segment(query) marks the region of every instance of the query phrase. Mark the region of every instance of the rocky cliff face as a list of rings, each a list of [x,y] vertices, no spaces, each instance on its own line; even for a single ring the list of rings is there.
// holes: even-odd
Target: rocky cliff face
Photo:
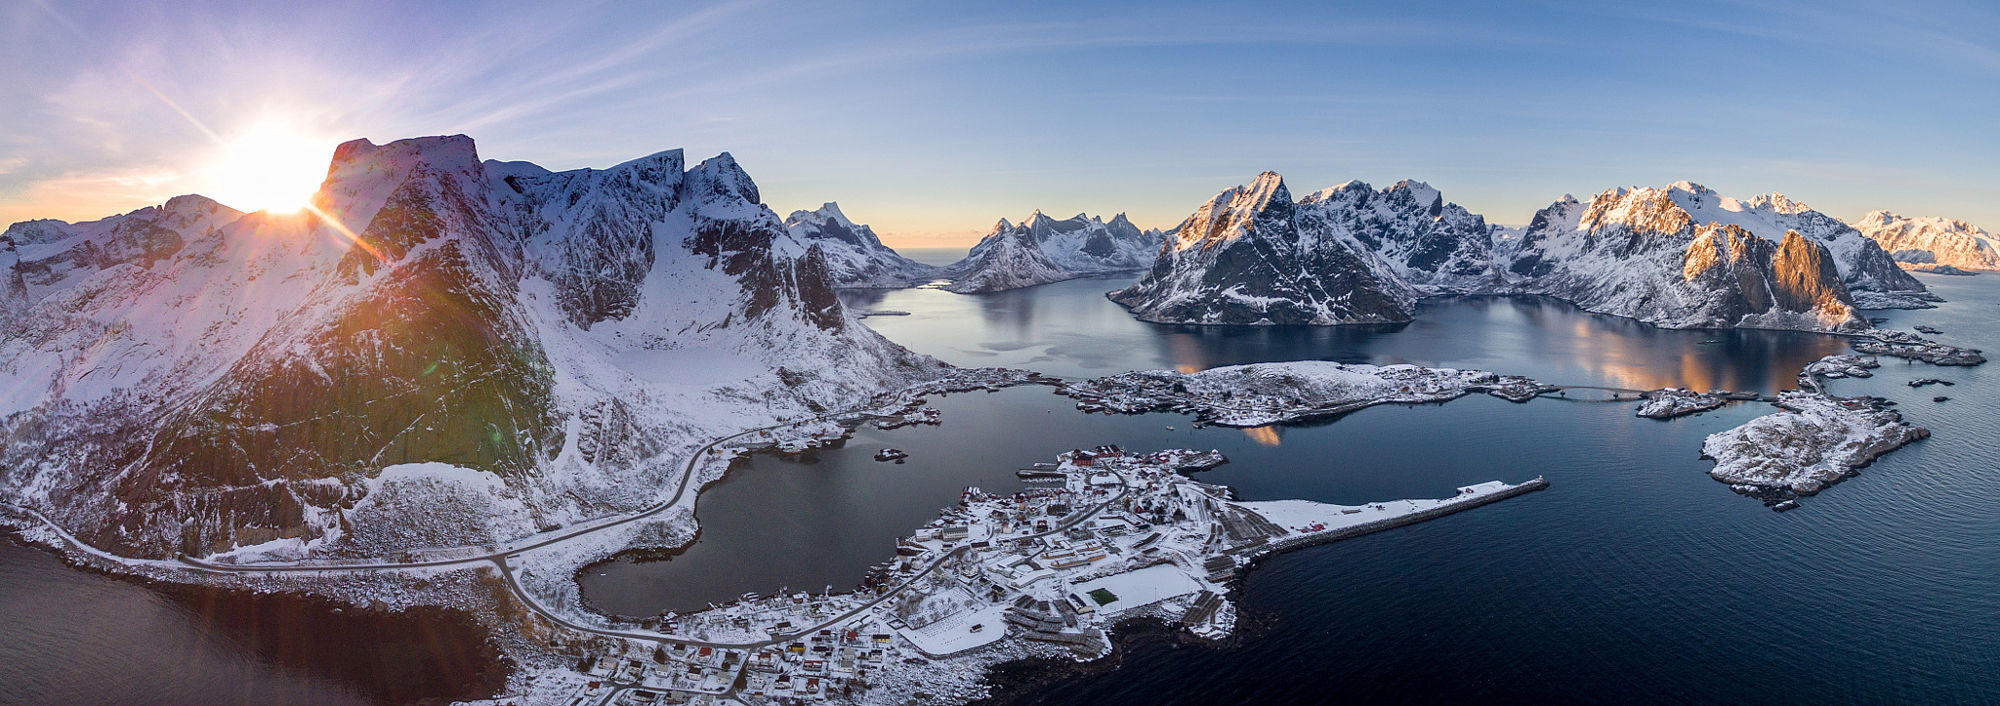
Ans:
[[[1568,197],[1539,212],[1517,241],[1500,250],[1505,291],[1548,295],[1569,300],[1588,310],[1630,317],[1668,328],[1783,328],[1833,330],[1865,328],[1829,248],[1793,230],[1781,231],[1774,240],[1736,223],[1699,222],[1679,199],[1703,193],[1672,187],[1607,190],[1586,204]]]
[[[726,154],[685,170],[678,150],[603,169],[554,173],[523,163],[480,162],[470,139],[459,136],[341,145],[315,203],[320,215],[236,214],[195,196],[97,223],[18,223],[5,238],[8,322],[0,332],[0,498],[36,508],[101,548],[147,556],[231,551],[342,552],[361,538],[517,534],[641,503],[668,480],[672,453],[707,433],[819,409],[938,367],[854,324],[839,304],[823,250],[782,251],[788,234],[746,173]],[[415,508],[417,495],[499,512],[472,528],[408,531],[374,523],[449,524],[455,519],[381,510],[384,497]]]
[[[1069,219],[1056,220],[1038,211],[1018,226],[1003,218],[964,259],[944,269],[954,282],[946,288],[964,293],[1001,290],[1074,278],[1079,276],[1138,270],[1151,266],[1165,236],[1160,231],[1140,229],[1120,213],[1108,221],[1081,213]],[[1020,248],[1030,248],[1038,252],[1030,254]]]
[[[1941,265],[1966,270],[2000,270],[2000,240],[1990,232],[1962,220],[1932,217],[1918,218],[1905,217],[1888,211],[1873,211],[1851,225],[1862,234],[1875,242],[1897,262],[1912,265]]]
[[[814,246],[821,249],[834,285],[843,288],[898,288],[926,282],[938,276],[938,268],[905,258],[883,244],[869,226],[855,223],[847,218],[836,203],[829,202],[814,211],[796,210],[785,221],[788,237],[781,242],[781,252],[798,257]]]
[[[1790,230],[1827,248],[1842,279],[1861,308],[1921,308],[1929,297],[1922,284],[1896,266],[1886,251],[1851,226],[1776,192],[1742,200],[1724,196],[1702,186],[1684,181],[1659,189],[1635,189],[1631,192],[1658,192],[1697,225],[1713,223],[1738,226],[1767,240],[1778,241]]]
[[[1364,182],[1352,181],[1311,194],[1300,202],[1310,228],[1330,234],[1349,243],[1357,252],[1370,253],[1386,273],[1427,293],[1472,293],[1490,291],[1500,282],[1492,263],[1492,229],[1483,218],[1443,199],[1441,192],[1421,182],[1406,180],[1376,192]]]
[[[1340,237],[1335,237],[1326,227],[1332,222],[1309,205],[1295,204],[1278,173],[1265,172],[1248,185],[1222,191],[1181,224],[1152,267],[1138,283],[1108,295],[1143,320],[1167,323],[1214,324],[1326,324],[1399,322],[1409,320],[1416,293],[1404,282],[1384,276]]]

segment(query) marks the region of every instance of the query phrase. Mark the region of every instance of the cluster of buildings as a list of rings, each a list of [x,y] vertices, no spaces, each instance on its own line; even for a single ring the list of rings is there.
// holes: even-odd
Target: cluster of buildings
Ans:
[[[822,699],[835,694],[845,696],[864,689],[887,668],[896,651],[892,636],[879,625],[855,626],[821,629],[810,635],[782,644],[761,648],[752,653],[741,694],[777,698]]]
[[[914,586],[879,607],[879,615],[918,651],[935,658],[987,645],[1010,636],[1073,647],[1081,654],[1096,654],[1108,648],[1103,629],[1112,615],[1177,599],[1200,610],[1198,623],[1211,621],[1220,614],[1222,584],[1233,578],[1239,559],[1228,551],[1253,546],[1288,531],[1231,504],[1226,488],[1192,480],[1178,471],[1211,467],[1224,461],[1219,453],[1176,450],[1140,455],[1107,446],[1065,453],[1056,464],[1039,464],[1018,473],[1033,486],[1021,492],[999,496],[968,487],[958,504],[899,544],[899,569]]]
[[[593,682],[579,693],[603,695],[597,702],[667,703],[851,701],[911,673],[908,666],[928,664],[1011,639],[1041,644],[1086,660],[1109,652],[1109,626],[1126,616],[1147,615],[1177,624],[1198,637],[1223,638],[1235,627],[1235,607],[1223,597],[1241,567],[1260,554],[1407,524],[1546,486],[1539,479],[1517,487],[1495,482],[1461,488],[1454,498],[1341,506],[1305,501],[1238,502],[1225,487],[1196,481],[1185,473],[1225,462],[1217,451],[1171,450],[1140,454],[1109,445],[1063,453],[1057,461],[1019,470],[1029,488],[1002,496],[967,487],[956,505],[897,544],[895,557],[877,566],[860,590],[850,593],[753,595],[697,614],[660,616],[655,638],[622,639],[580,668]]]
[[[627,703],[687,703],[698,695],[713,696],[727,693],[735,682],[746,653],[740,650],[677,643],[658,645],[627,644],[618,652],[583,657],[579,671],[592,680],[580,693],[585,696],[607,688],[625,687],[622,697]]]

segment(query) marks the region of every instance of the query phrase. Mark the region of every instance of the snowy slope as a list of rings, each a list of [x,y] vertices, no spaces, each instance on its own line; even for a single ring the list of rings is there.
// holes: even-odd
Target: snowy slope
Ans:
[[[944,269],[955,283],[947,288],[961,292],[992,291],[1044,283],[1086,275],[1140,270],[1151,265],[1165,237],[1161,231],[1139,229],[1120,212],[1109,221],[1082,213],[1060,221],[1037,211],[1018,226],[1003,218],[964,259]],[[1016,249],[1029,247],[1039,251],[1039,257]]]
[[[36,508],[98,546],[149,556],[290,543],[298,551],[378,553],[426,537],[506,536],[644,504],[667,483],[679,454],[702,437],[835,406],[939,368],[857,325],[837,301],[823,251],[783,252],[787,232],[727,153],[686,169],[677,150],[604,169],[552,173],[526,163],[481,162],[470,139],[457,136],[341,145],[315,203],[328,217],[227,214],[186,196],[159,210],[208,214],[171,220],[185,244],[154,236],[131,257],[53,257],[114,228],[34,222],[8,230],[9,317],[0,342],[0,497]],[[428,492],[438,506],[487,508],[501,514],[461,527],[473,513],[382,512],[370,493],[398,492],[394,507],[421,507]],[[431,469],[418,476],[379,477],[390,467]]]
[[[1906,217],[1887,211],[1873,211],[1851,225],[1865,236],[1877,243],[1897,261],[1914,265],[1943,265],[1968,270],[2000,270],[2000,240],[1989,231],[1961,220],[1936,217]]]
[[[829,202],[814,211],[796,210],[784,220],[788,237],[781,241],[779,252],[788,257],[801,257],[814,244],[820,247],[836,286],[846,288],[900,288],[922,283],[936,277],[938,268],[905,258],[883,244],[869,226],[854,223],[843,214],[836,203]]]

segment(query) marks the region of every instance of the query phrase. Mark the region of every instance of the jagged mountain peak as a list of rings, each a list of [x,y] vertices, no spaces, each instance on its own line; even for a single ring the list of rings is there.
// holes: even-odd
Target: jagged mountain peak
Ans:
[[[1442,207],[1444,202],[1441,191],[1423,181],[1404,179],[1384,191],[1385,195],[1396,196],[1405,196],[1413,202],[1423,207],[1434,211]]]
[[[739,201],[751,204],[762,204],[761,196],[756,185],[729,152],[725,151],[698,164],[686,173],[686,182],[690,196],[698,203]]]
[[[195,194],[186,194],[169,198],[159,209],[167,213],[188,214],[230,214],[241,215],[242,212],[203,195]]]
[[[1254,198],[1265,200],[1275,199],[1290,200],[1290,194],[1286,187],[1284,179],[1278,172],[1267,170],[1259,174],[1247,185],[1243,187],[1246,193]]]
[[[419,137],[399,139],[379,145],[365,138],[358,138],[344,142],[336,147],[329,168],[329,174],[372,168],[409,168],[420,165],[471,173],[481,166],[474,139],[462,134]]]
[[[1794,200],[1782,193],[1776,192],[1771,192],[1765,194],[1757,195],[1748,201],[1748,205],[1753,208],[1770,210],[1781,214],[1797,214],[1812,210],[1806,204]]]
[[[428,183],[420,187],[423,191],[468,194],[479,191],[485,179],[485,172],[472,139],[462,134],[402,139],[379,145],[365,139],[349,140],[336,148],[325,179],[313,200],[318,209],[356,231],[362,231],[392,197],[417,198],[413,193],[398,194],[414,176]]]
[[[1357,194],[1372,195],[1374,191],[1373,187],[1365,181],[1354,179],[1329,187],[1324,188],[1314,192],[1302,199],[1301,203],[1316,203],[1353,198]]]
[[[1247,184],[1226,189],[1202,205],[1178,227],[1175,242],[1160,251],[1151,270],[1137,283],[1108,295],[1143,320],[1167,323],[1255,325],[1407,322],[1415,295],[1407,284],[1380,276],[1371,262],[1356,251],[1345,220],[1326,212],[1322,197],[1349,204],[1360,201],[1368,189],[1326,190],[1295,205],[1281,175],[1267,170]]]
[[[677,171],[684,169],[685,161],[685,153],[683,148],[672,148],[622,162],[607,169],[605,171],[658,169],[670,166]],[[725,151],[721,156],[729,156]]]
[[[960,262],[943,268],[953,282],[949,289],[963,293],[988,292],[1048,283],[1093,274],[1135,270],[1148,266],[1165,235],[1137,228],[1122,213],[1107,222],[1101,217],[1082,212],[1066,219],[1054,219],[1038,208],[1018,225],[1003,217]]]
[[[1691,194],[1702,195],[1715,193],[1713,190],[1701,184],[1688,180],[1684,179],[1673,182],[1665,187],[1666,190],[1686,192]],[[1632,191],[1646,188],[1648,187],[1631,187]]]
[[[1288,218],[1292,207],[1291,197],[1282,176],[1274,171],[1264,171],[1247,184],[1224,189],[1185,220],[1179,228],[1175,249],[1185,250],[1196,247],[1207,247],[1218,242],[1239,237],[1253,228],[1259,217],[1267,215]]]
[[[1441,217],[1446,204],[1440,191],[1421,181],[1405,179],[1378,191],[1365,181],[1352,180],[1314,192],[1300,201],[1301,205],[1324,205],[1328,207],[1350,207],[1375,206],[1378,199],[1392,203],[1382,205],[1383,218],[1394,218],[1396,213],[1409,208],[1413,208],[1431,218]]]
[[[847,288],[890,288],[908,286],[933,279],[935,267],[909,260],[885,245],[870,226],[851,221],[836,202],[825,202],[817,210],[795,210],[783,221],[787,237],[778,250],[789,253],[803,253],[809,258],[816,254],[826,262],[829,275],[835,286]]]
[[[855,228],[856,224],[847,217],[836,202],[830,201],[813,210],[795,210],[787,218],[787,225],[811,221],[816,222],[826,222],[836,224],[844,228]]]
[[[1884,225],[1905,219],[1899,213],[1887,210],[1874,210],[1867,213],[1853,225],[1870,224]]]

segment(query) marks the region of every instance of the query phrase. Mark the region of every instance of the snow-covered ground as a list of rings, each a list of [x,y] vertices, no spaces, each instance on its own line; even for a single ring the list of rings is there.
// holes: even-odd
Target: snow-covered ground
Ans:
[[[1717,408],[1725,404],[1729,398],[1713,393],[1701,393],[1679,388],[1665,388],[1648,392],[1645,400],[1636,411],[1636,416],[1660,419],[1665,419],[1697,413]]]
[[[1129,414],[1170,410],[1194,413],[1202,422],[1226,426],[1253,427],[1348,411],[1375,404],[1441,402],[1477,391],[1512,400],[1522,402],[1550,388],[1530,379],[1481,371],[1422,367],[1404,364],[1381,366],[1320,361],[1294,361],[1221,367],[1193,373],[1160,370],[1132,372],[1068,383],[1059,388],[1062,394],[1078,399],[1078,409]]]
[[[1740,491],[1782,501],[1794,495],[1812,495],[1849,476],[1883,454],[1929,435],[1927,430],[1907,424],[1898,413],[1872,400],[1836,398],[1820,394],[1794,391],[1782,394],[1778,403],[1782,410],[1708,437],[1702,447],[1703,456],[1717,462],[1710,474]]]

